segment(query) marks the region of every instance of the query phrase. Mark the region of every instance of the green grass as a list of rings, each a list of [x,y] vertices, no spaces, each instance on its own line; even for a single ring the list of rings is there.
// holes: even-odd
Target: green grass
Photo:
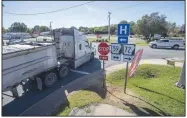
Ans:
[[[148,46],[148,44],[144,41],[137,41],[136,44],[138,46]]]
[[[129,79],[128,80],[127,88],[128,88],[138,95],[142,97],[143,97],[143,99],[157,107],[166,113],[167,113],[173,116],[184,116],[185,114],[185,90],[178,88],[174,85],[179,79],[181,68],[177,67],[174,69],[173,67],[157,65],[140,65],[137,69],[136,74],[133,78]],[[117,86],[124,87],[124,76],[125,70],[123,69],[109,75],[107,75],[107,80],[109,80],[112,84]],[[155,75],[155,77],[150,79],[149,75]],[[154,112],[155,111],[157,110],[153,108]]]
[[[76,107],[80,108],[92,103],[96,103],[102,100],[99,95],[96,95],[98,94],[90,91],[82,90],[78,92],[73,94],[68,97],[69,104],[69,108],[68,105],[63,111],[58,114],[60,116],[68,116],[68,115],[74,107]]]

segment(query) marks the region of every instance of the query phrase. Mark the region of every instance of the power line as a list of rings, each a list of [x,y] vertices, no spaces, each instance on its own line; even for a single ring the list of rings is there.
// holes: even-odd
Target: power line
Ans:
[[[66,8],[52,11],[48,12],[34,13],[29,14],[25,14],[21,13],[23,14],[9,12],[5,12],[3,13],[14,15],[36,15],[47,14],[51,13],[58,12],[66,10],[77,7],[87,4],[92,3],[90,2],[94,2],[95,1],[91,1],[89,2],[88,2],[81,4],[73,6]]]
[[[133,6],[126,7],[125,10],[131,8],[136,7],[138,5],[144,4],[149,2],[144,2],[142,3],[141,1],[141,3],[133,5]],[[117,12],[116,9],[115,11],[111,11],[113,12]],[[119,10],[118,8],[117,10]],[[124,7],[123,6],[123,8],[124,8]]]

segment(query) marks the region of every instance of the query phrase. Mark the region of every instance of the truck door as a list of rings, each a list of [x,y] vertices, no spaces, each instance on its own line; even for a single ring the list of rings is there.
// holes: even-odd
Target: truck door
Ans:
[[[164,47],[170,47],[170,43],[169,40],[163,40],[163,43]]]
[[[90,54],[91,52],[91,47],[89,45],[88,41],[85,41],[85,50],[86,54]]]
[[[84,56],[85,54],[84,45],[82,41],[79,41],[77,44],[78,50],[78,54],[77,52],[78,58]]]

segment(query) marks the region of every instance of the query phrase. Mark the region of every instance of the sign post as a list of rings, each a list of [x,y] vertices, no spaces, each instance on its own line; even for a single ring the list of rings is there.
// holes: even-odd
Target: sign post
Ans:
[[[125,79],[124,84],[124,93],[126,93],[126,89],[128,76],[128,72],[129,62],[132,62],[133,59],[135,54],[135,49],[136,45],[134,44],[128,44],[128,37],[130,33],[130,24],[118,24],[118,34],[117,32],[118,38],[117,37],[118,43],[112,43],[111,46],[111,60],[118,61],[124,60],[122,61],[127,62],[126,67]]]
[[[130,33],[130,24],[118,24],[118,44],[122,44],[123,46],[123,61],[127,62],[126,67],[125,80],[124,89],[124,93],[126,93],[126,89],[128,74],[128,67],[129,61],[130,63],[133,58],[135,51],[135,45],[128,44],[128,37]]]
[[[127,75],[128,71],[128,66],[129,62],[128,61],[126,67],[125,80],[124,88],[124,92],[126,95],[126,89],[127,83],[128,73]]]
[[[102,60],[103,60],[103,70],[105,74],[105,60],[108,60],[108,56],[107,56],[110,50],[110,48],[108,44],[104,42],[101,42],[98,46],[98,52],[102,55],[99,55],[99,59]],[[103,86],[104,91],[106,91],[105,88],[105,84],[106,86],[105,82],[105,78],[104,77]],[[106,73],[105,76],[106,78]]]
[[[108,56],[107,56],[110,50],[109,45],[106,43],[105,42],[101,42],[98,46],[98,52],[100,53],[99,58],[101,60],[103,60],[103,70],[105,70],[104,63],[105,65],[104,61],[107,60],[108,60]]]

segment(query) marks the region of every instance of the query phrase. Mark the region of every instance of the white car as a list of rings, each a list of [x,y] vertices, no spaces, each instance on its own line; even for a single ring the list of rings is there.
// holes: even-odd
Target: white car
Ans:
[[[185,43],[185,41],[184,40],[176,39],[159,39],[161,40],[156,40],[149,43],[149,46],[152,48],[169,48],[178,49],[180,47],[184,47]]]

